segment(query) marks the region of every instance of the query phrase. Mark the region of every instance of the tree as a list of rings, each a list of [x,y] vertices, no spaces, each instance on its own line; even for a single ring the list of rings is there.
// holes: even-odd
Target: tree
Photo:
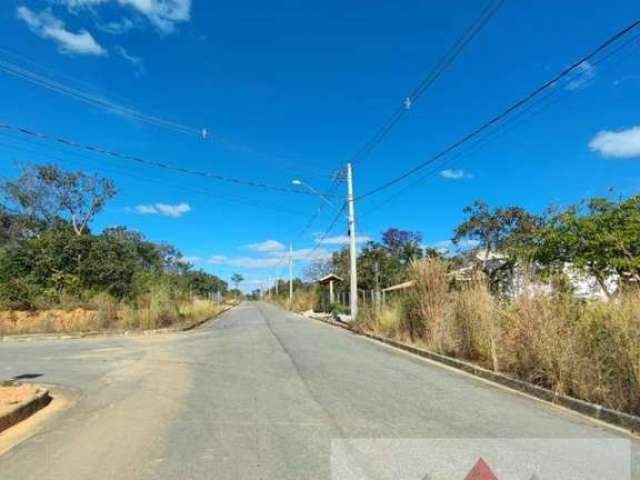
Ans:
[[[183,274],[179,275],[180,282],[185,290],[187,290],[193,294],[201,297],[205,297],[214,292],[225,294],[227,290],[227,284],[217,277],[201,270],[196,271],[190,271]]]
[[[233,273],[231,277],[231,282],[235,285],[235,289],[238,290],[239,288],[239,284],[243,282],[244,280],[244,276],[238,273]]]
[[[558,270],[566,263],[570,263],[594,277],[608,297],[613,293],[611,286],[607,284],[607,278],[616,273],[622,282],[633,282],[637,284],[640,280],[640,194],[624,201],[614,202],[601,198],[597,198],[567,208],[552,215],[545,226],[540,232],[540,237],[535,250],[535,259],[548,268]]]
[[[76,235],[82,235],[87,229],[91,221],[102,209],[107,201],[116,194],[115,186],[110,180],[79,171],[73,172],[66,172],[55,165],[37,165],[26,167],[19,178],[15,182],[7,181],[3,182],[0,187],[5,198],[17,209],[31,218],[41,220],[51,225],[59,218],[69,221]]]
[[[418,232],[407,231],[394,228],[390,228],[382,233],[382,242],[370,241],[364,246],[358,255],[357,263],[358,273],[358,288],[364,290],[370,290],[395,284],[406,279],[407,268],[411,261],[422,256],[422,235]],[[330,268],[328,270],[346,280],[335,287],[338,292],[349,291],[350,266],[349,249],[344,248],[333,253],[329,262]]]
[[[403,263],[408,264],[411,260],[422,257],[422,242],[423,238],[421,233],[397,229],[398,228],[388,228],[382,235],[382,244],[388,251],[391,255],[397,258]]]
[[[37,221],[26,215],[22,214],[13,213],[5,206],[0,203],[0,247],[9,244],[14,245],[21,240],[27,238],[37,235],[45,229],[46,225],[41,221]]]
[[[527,212],[521,207],[494,208],[492,211],[485,202],[477,200],[470,206],[465,207],[463,211],[467,216],[466,220],[455,229],[452,241],[457,245],[464,241],[476,242],[485,252],[482,269],[488,277],[492,290],[497,294],[508,295],[512,286],[515,265],[518,260],[530,261],[534,250],[538,232],[544,223],[542,218]],[[503,257],[496,259],[492,259],[491,253],[499,250]]]
[[[499,250],[507,250],[516,257],[527,253],[527,248],[534,241],[536,232],[540,229],[543,223],[542,218],[527,212],[520,207],[495,208],[491,211],[485,202],[477,200],[470,206],[465,207],[463,211],[468,218],[455,229],[453,240],[454,244],[458,244],[464,240],[469,240],[478,242],[480,246],[488,252]]]
[[[310,282],[314,282],[326,275],[333,272],[334,268],[330,260],[322,259],[315,259],[310,262],[304,271],[304,278]]]

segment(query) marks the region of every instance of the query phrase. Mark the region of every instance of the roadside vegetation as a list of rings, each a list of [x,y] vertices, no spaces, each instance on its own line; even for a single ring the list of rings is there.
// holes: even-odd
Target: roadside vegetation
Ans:
[[[289,282],[284,280],[277,280],[277,289],[275,285],[261,298],[265,299],[282,307],[297,312],[304,312],[319,308],[319,294],[313,282],[306,282],[296,277],[292,282],[292,287],[293,295],[291,300],[289,294]],[[257,290],[250,294],[249,298],[255,300],[260,299],[261,292]]]
[[[564,394],[640,416],[640,195],[627,199],[612,200],[597,198],[564,208],[552,208],[540,215],[532,214],[517,206],[493,209],[479,201],[464,209],[466,218],[455,230],[452,240],[425,248],[421,233],[391,229],[384,232],[380,242],[371,241],[360,250],[358,260],[360,312],[352,327],[421,346],[430,350],[476,363]],[[308,300],[300,310],[306,310],[312,303],[316,311],[339,313],[348,312],[348,249],[341,249],[327,261],[314,264],[308,272],[309,279],[317,279],[331,271],[346,280],[335,285],[335,304],[329,305],[327,286],[301,283],[298,288]],[[383,294],[382,289],[406,282],[406,286]]]
[[[429,350],[475,362],[485,367],[546,387],[558,393],[580,398],[612,408],[640,415],[640,293],[632,290],[622,293],[611,301],[584,301],[564,292],[523,294],[508,302],[499,300],[492,294],[486,281],[478,279],[460,285],[452,282],[445,262],[439,259],[430,259],[425,262],[416,262],[410,266],[410,274],[416,285],[400,298],[378,310],[374,305],[365,307],[356,324],[356,328],[419,345]]]
[[[210,300],[214,294],[227,295],[227,284],[219,278],[202,271],[195,270],[172,245],[149,241],[139,232],[120,226],[111,227],[95,233],[91,229],[92,220],[116,193],[115,185],[109,180],[80,172],[67,172],[54,165],[28,166],[16,181],[4,181],[0,186],[3,200],[0,204],[0,335],[39,332],[63,332],[114,329],[149,329],[196,321],[214,315],[220,308]]]

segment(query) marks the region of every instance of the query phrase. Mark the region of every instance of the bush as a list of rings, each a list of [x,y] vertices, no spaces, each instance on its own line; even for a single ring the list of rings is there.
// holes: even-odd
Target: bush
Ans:
[[[586,301],[577,299],[561,287],[554,296],[529,292],[518,297],[510,303],[501,303],[493,299],[485,282],[477,280],[454,286],[449,281],[445,265],[435,259],[411,265],[411,274],[416,288],[400,303],[386,306],[379,312],[364,306],[355,328],[375,331],[384,335],[409,339],[434,351],[477,362],[485,366],[551,389],[558,393],[570,395],[634,414],[640,414],[640,294],[636,288],[609,302]]]

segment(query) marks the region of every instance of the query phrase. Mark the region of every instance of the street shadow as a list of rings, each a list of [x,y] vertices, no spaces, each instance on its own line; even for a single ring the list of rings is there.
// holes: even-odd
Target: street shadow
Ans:
[[[39,378],[40,377],[44,375],[41,373],[24,373],[26,374],[21,374],[13,377],[12,380],[23,380]]]

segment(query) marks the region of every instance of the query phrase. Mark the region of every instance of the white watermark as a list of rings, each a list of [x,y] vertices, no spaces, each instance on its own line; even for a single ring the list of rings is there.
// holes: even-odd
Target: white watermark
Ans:
[[[630,480],[630,443],[628,439],[600,439],[337,439],[332,441],[331,452],[331,480],[604,480]]]

